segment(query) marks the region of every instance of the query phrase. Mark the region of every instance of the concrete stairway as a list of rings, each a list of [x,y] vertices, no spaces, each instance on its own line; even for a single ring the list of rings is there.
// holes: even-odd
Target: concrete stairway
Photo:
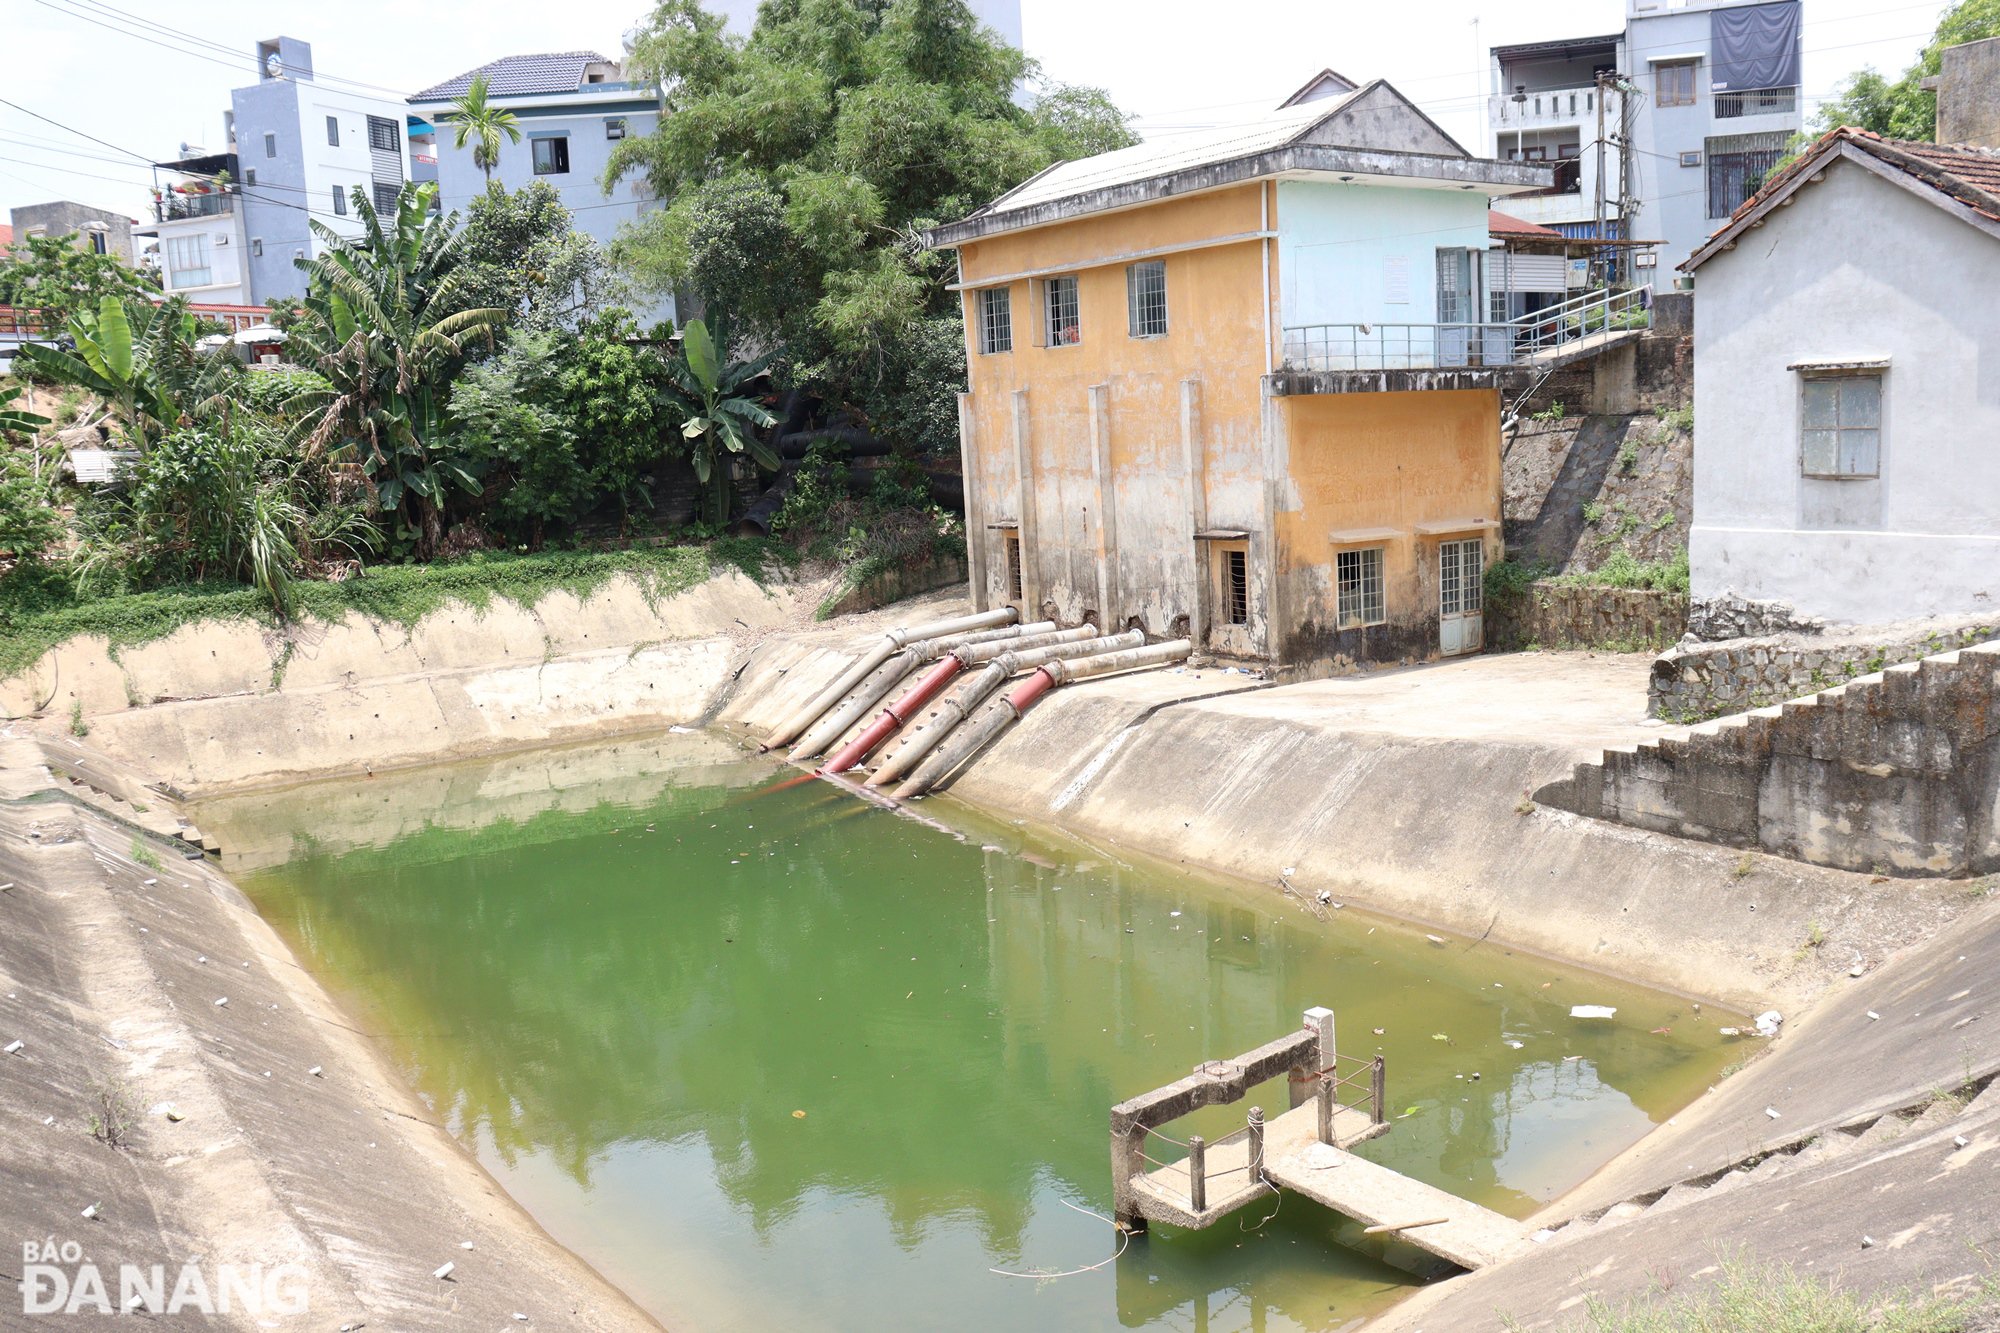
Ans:
[[[1547,806],[1651,830],[1763,851],[1850,870],[1947,875],[1982,874],[2000,868],[1994,823],[1996,773],[1991,763],[2000,722],[2000,643],[1987,643],[1902,664],[1790,702],[1701,724],[1684,736],[1604,752],[1601,762],[1577,765],[1571,777],[1538,789],[1533,799]]]
[[[1912,1138],[1962,1118],[1981,1119],[2000,1108],[2000,1079],[1990,1079],[1976,1087],[1941,1094],[1929,1100],[1874,1117],[1866,1118],[1746,1159],[1722,1171],[1697,1176],[1639,1196],[1581,1214],[1561,1224],[1538,1231],[1530,1238],[1538,1245],[1562,1245],[1652,1214],[1679,1209],[1737,1190],[1783,1177],[1832,1168],[1869,1156],[1900,1139]]]

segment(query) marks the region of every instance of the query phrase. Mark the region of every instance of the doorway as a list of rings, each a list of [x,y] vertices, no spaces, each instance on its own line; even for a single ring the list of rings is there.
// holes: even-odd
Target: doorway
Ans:
[[[1479,652],[1483,644],[1483,538],[1443,541],[1439,547],[1440,627],[1440,651],[1445,657]]]

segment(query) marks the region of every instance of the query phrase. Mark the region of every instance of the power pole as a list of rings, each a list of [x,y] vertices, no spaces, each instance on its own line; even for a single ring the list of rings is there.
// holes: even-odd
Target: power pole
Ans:
[[[1604,270],[1606,210],[1605,179],[1605,106],[1606,78],[1600,71],[1596,77],[1596,142],[1594,229],[1596,243],[1592,258],[1592,286],[1603,282]]]

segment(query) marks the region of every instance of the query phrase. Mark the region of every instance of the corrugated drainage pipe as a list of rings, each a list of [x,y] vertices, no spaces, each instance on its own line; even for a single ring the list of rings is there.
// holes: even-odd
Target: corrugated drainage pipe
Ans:
[[[894,653],[920,640],[1012,623],[1019,616],[1015,608],[1007,607],[988,612],[890,630],[864,653],[835,681],[806,704],[793,712],[766,740],[760,748],[767,751],[789,743],[794,740]]]
[[[927,639],[908,646],[887,661],[842,702],[813,725],[787,755],[792,762],[802,762],[824,752],[892,690],[911,671],[962,645],[1000,640],[1016,640],[1023,636],[1055,630],[1054,622],[1039,622],[1026,626],[1008,626],[960,636]]]
[[[1136,629],[1119,636],[1097,637],[1025,651],[1009,650],[990,661],[979,674],[966,682],[955,696],[943,702],[934,716],[912,730],[903,746],[886,755],[864,785],[882,787],[910,771],[1013,675],[1051,661],[1076,659],[1141,646],[1145,636]]]
[[[870,725],[826,761],[818,771],[823,776],[833,776],[847,771],[861,762],[934,698],[955,676],[975,662],[986,660],[1018,648],[1031,648],[1076,641],[1096,636],[1096,628],[1087,626],[1075,629],[1023,635],[1010,640],[974,645],[962,645],[947,654],[909,690],[887,707]]]
[[[953,733],[950,743],[944,746],[893,794],[900,800],[921,795],[979,751],[1027,710],[1034,702],[1058,684],[1117,671],[1153,666],[1183,659],[1191,653],[1191,641],[1184,639],[1069,661],[1056,660],[1042,666],[996,704],[966,726]]]

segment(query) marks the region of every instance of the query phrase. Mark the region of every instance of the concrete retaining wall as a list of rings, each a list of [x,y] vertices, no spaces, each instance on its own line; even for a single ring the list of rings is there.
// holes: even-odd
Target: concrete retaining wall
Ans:
[[[1685,626],[1687,602],[1684,594],[1657,590],[1563,585],[1541,580],[1516,597],[1490,600],[1487,613],[1488,645],[1494,651],[1514,651],[1531,646],[1546,648],[1603,648],[1618,651],[1655,650],[1677,641]]]
[[[406,629],[353,615],[334,625],[309,624],[281,634],[247,622],[199,623],[151,644],[114,651],[100,636],[81,636],[52,649],[31,670],[0,685],[0,711],[12,717],[76,718],[101,747],[184,792],[195,793],[387,768],[700,720],[730,677],[742,640],[808,617],[823,589],[781,584],[766,588],[732,570],[685,592],[653,602],[633,580],[617,577],[583,600],[559,591],[529,608],[498,600],[483,610],[453,603]]]
[[[2000,809],[2000,720],[2000,644],[1986,644],[1893,667],[1782,706],[1765,708],[1698,727],[1684,739],[1606,752],[1601,763],[1578,765],[1571,777],[1536,790],[1536,801],[1586,816],[1857,871],[1914,875],[1988,874],[2000,869],[1995,809]]]
[[[1648,715],[1679,721],[1695,721],[1780,703],[1951,649],[2000,637],[2000,624],[1984,621],[1923,622],[1849,634],[1799,636],[1784,634],[1734,639],[1715,643],[1687,642],[1667,651],[1656,661],[1648,686]]]

